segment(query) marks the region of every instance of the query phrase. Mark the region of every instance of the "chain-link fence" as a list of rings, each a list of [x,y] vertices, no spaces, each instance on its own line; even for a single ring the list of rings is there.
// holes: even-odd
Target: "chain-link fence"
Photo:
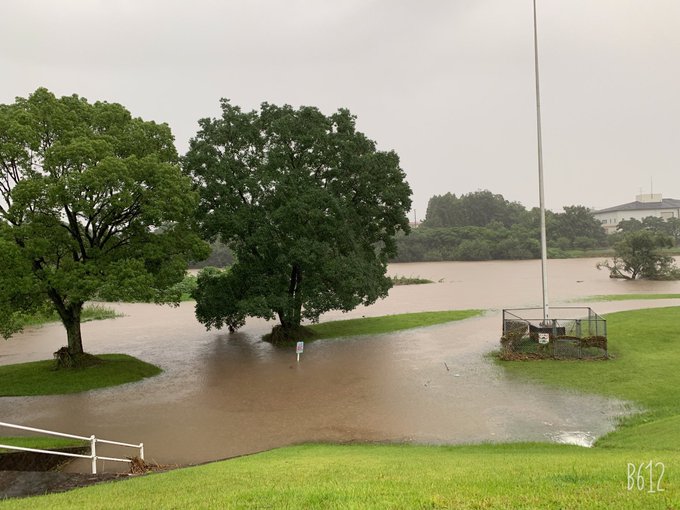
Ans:
[[[550,319],[543,320],[543,308],[503,309],[503,334],[501,338],[501,358],[506,359],[525,359],[544,358],[567,359],[608,359],[606,320],[601,317],[588,307],[556,307],[550,309]]]

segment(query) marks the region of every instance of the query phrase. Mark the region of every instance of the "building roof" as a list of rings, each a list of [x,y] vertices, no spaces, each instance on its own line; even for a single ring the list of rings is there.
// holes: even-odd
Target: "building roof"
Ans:
[[[594,214],[615,212],[624,211],[631,211],[669,209],[676,209],[680,208],[680,200],[665,198],[660,201],[652,202],[646,202],[636,201],[608,208],[596,211]]]

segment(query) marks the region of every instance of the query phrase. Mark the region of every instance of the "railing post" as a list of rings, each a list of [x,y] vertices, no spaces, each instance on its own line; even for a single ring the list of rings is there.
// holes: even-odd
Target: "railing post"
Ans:
[[[90,438],[91,448],[91,452],[92,474],[97,474],[97,466],[96,445],[96,438],[93,434]]]
[[[141,442],[139,446],[140,452],[140,458],[142,461],[145,460],[144,457],[144,444],[142,443]]]

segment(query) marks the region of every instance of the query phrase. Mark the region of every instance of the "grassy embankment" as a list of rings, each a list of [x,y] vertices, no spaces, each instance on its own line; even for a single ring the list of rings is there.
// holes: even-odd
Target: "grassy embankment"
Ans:
[[[85,446],[89,443],[74,439],[43,437],[16,437],[12,436],[4,437],[0,436],[0,444],[11,446],[18,446],[27,448],[42,449],[55,449]],[[9,450],[0,448],[0,453],[12,452]]]
[[[256,455],[117,483],[92,487],[63,494],[6,502],[7,508],[224,508],[499,508],[610,508],[625,509],[680,508],[680,421],[680,371],[676,370],[680,358],[679,307],[612,314],[608,316],[610,350],[617,357],[607,362],[568,362],[562,361],[504,362],[500,365],[518,377],[631,400],[646,408],[648,413],[625,421],[621,429],[607,436],[593,449],[547,444],[508,444],[444,447],[365,445],[347,446],[313,445],[284,448]],[[628,463],[645,464],[650,461],[665,463],[664,477],[659,481],[663,492],[649,493],[648,471],[644,471],[644,490],[628,489]],[[658,489],[660,470],[656,467],[652,488]]]
[[[590,296],[584,299],[579,298],[578,301],[583,302],[593,302],[614,301],[637,300],[671,299],[676,299],[680,298],[680,294],[614,294],[610,295],[598,295]]]
[[[316,324],[305,325],[301,329],[301,337],[308,341],[356,336],[377,335],[420,327],[426,327],[469,318],[479,315],[484,312],[481,310],[453,310],[447,311],[422,312],[333,321]],[[296,344],[295,340],[277,342],[281,345]],[[271,341],[271,334],[266,334],[261,338],[265,341]]]
[[[87,305],[83,308],[81,316],[81,322],[86,322],[94,320],[101,320],[119,317],[122,315],[110,308],[96,303],[91,305]],[[49,309],[44,311],[31,314],[24,314],[21,318],[21,322],[24,327],[39,326],[48,323],[57,322],[61,321],[56,311]]]
[[[616,253],[613,247],[606,247],[604,248],[582,249],[570,249],[548,248],[548,258],[553,259],[584,258],[610,258],[615,257]],[[680,256],[680,247],[672,247],[674,248],[662,249],[661,253],[665,255],[676,256]]]
[[[159,374],[162,369],[125,354],[104,354],[97,357],[102,360],[99,364],[78,368],[54,370],[54,360],[49,360],[0,366],[0,396],[28,396],[65,394],[118,385],[139,380]]]
[[[626,462],[641,462],[650,456],[633,456],[627,451],[592,450],[557,445],[511,444],[493,446],[441,447],[366,445],[308,445],[285,448],[247,457],[81,489],[62,494],[8,501],[3,508],[14,509],[48,508],[53,509],[239,508],[364,509],[382,508],[529,509],[601,509],[605,508],[630,509],[677,508],[677,493],[664,481],[665,492],[654,494],[626,489]],[[665,456],[667,474],[680,468],[679,458]]]
[[[415,285],[434,283],[432,280],[412,276],[410,277],[395,275],[397,276],[391,276],[390,278],[394,286]]]
[[[455,310],[451,311],[443,311],[411,313],[334,321],[306,326],[314,335],[311,340],[367,335],[375,335],[421,327],[431,326],[473,317],[481,314],[483,310]]]

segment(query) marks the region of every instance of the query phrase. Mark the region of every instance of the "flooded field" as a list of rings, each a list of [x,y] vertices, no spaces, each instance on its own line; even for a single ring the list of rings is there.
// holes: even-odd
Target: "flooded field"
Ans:
[[[237,334],[206,330],[193,317],[193,302],[174,308],[143,304],[113,304],[126,317],[83,324],[84,346],[93,353],[124,352],[160,366],[164,371],[160,376],[138,383],[66,396],[0,398],[0,414],[2,421],[124,441],[145,443],[147,458],[166,464],[198,463],[305,441],[401,441],[434,444],[491,441],[549,440],[585,444],[612,429],[616,418],[630,410],[625,402],[542,387],[511,378],[484,356],[497,347],[501,324],[499,310],[506,307],[533,306],[540,304],[540,261],[462,262],[392,264],[390,274],[428,278],[439,283],[395,287],[386,300],[348,314],[329,313],[324,320],[427,310],[481,308],[489,310],[485,316],[461,322],[379,336],[308,343],[300,363],[295,362],[294,348],[277,348],[259,340],[273,324],[253,319]],[[595,259],[549,261],[550,294],[553,305],[596,294],[657,292],[680,293],[679,282],[630,282],[610,280],[606,272],[595,269]],[[0,345],[0,364],[46,359],[65,342],[65,333],[58,323],[27,331]],[[680,304],[678,300],[591,304],[599,312]],[[106,464],[106,470],[120,467]]]

